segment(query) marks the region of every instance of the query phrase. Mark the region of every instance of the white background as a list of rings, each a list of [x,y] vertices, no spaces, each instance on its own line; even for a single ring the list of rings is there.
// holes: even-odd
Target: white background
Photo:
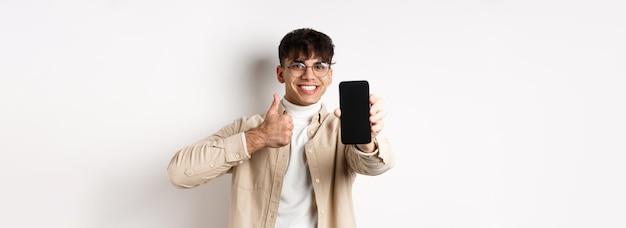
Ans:
[[[334,81],[324,99],[330,110],[337,106],[339,81],[361,79],[370,80],[371,91],[387,100],[386,132],[396,151],[397,167],[378,177],[358,176],[354,191],[358,227],[569,227],[626,227],[626,142],[626,82],[626,3],[620,0],[580,1],[487,0],[457,1],[369,1],[348,3],[336,1],[250,1],[98,0],[84,1],[0,0],[0,210],[0,227],[147,227],[180,228],[225,227],[228,214],[229,176],[190,190],[175,189],[168,181],[165,169],[172,155],[181,147],[199,140],[238,117],[267,111],[274,92],[283,94],[283,86],[276,81],[277,46],[283,35],[295,28],[311,27],[331,35],[336,45]]]

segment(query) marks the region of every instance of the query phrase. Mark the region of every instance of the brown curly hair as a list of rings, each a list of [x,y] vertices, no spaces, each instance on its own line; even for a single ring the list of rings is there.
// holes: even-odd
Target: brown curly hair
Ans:
[[[332,60],[334,53],[334,45],[331,38],[327,35],[323,33],[310,28],[300,28],[302,29],[297,29],[290,32],[283,37],[278,48],[280,65],[282,66],[285,59],[290,59],[295,60],[301,57],[310,58],[314,56],[320,58],[324,63],[332,64]]]

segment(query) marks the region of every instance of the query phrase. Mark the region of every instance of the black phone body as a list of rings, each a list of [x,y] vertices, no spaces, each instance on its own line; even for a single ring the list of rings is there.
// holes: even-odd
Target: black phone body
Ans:
[[[366,144],[371,142],[371,124],[369,120],[370,115],[369,90],[369,83],[365,80],[360,80],[358,81],[342,81],[339,85],[340,106],[341,112],[340,120],[341,134],[341,140],[343,144]]]

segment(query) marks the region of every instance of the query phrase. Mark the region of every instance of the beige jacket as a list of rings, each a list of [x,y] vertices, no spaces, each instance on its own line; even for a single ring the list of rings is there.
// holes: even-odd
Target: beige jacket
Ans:
[[[279,148],[265,148],[249,156],[246,151],[243,133],[260,125],[265,118],[261,114],[246,118],[241,118],[226,126],[214,134],[196,143],[183,148],[174,155],[168,167],[169,179],[178,188],[192,188],[228,173],[232,174],[231,190],[232,194],[229,218],[229,227],[233,228],[274,227],[280,199],[281,189],[289,158],[290,149],[289,145]],[[327,111],[323,103],[320,112],[314,116],[308,127],[309,140],[305,147],[305,152],[311,177],[318,216],[318,228],[345,228],[356,227],[352,198],[352,186],[357,173],[367,175],[380,175],[394,166],[394,158],[392,150],[386,138],[379,134],[375,139],[378,145],[378,153],[367,156],[357,152],[354,146],[347,146],[341,143],[340,134],[339,119]],[[279,109],[280,114],[285,110],[282,104]]]

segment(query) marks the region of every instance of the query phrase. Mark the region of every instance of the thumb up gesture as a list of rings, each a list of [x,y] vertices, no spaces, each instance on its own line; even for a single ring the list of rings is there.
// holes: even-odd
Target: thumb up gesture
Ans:
[[[258,127],[246,132],[246,139],[249,153],[252,153],[259,149],[265,147],[278,148],[289,144],[292,136],[293,124],[291,117],[289,115],[280,113],[278,111],[280,100],[279,95],[275,94],[272,104],[267,112],[263,123]]]

